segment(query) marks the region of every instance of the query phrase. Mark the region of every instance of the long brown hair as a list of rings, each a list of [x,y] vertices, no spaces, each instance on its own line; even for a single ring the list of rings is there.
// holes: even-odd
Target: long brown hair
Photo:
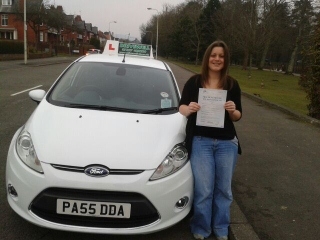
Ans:
[[[203,87],[208,80],[209,78],[209,59],[213,48],[216,47],[222,47],[224,51],[224,65],[221,71],[221,78],[219,83],[222,88],[226,90],[230,89],[232,86],[232,81],[228,76],[228,70],[230,63],[230,56],[229,49],[225,42],[220,40],[217,40],[210,44],[206,50],[204,56],[203,55],[201,74],[201,84]]]

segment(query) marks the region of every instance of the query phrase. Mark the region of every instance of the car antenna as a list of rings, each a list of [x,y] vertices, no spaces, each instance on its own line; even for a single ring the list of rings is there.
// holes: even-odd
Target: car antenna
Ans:
[[[124,64],[125,62],[126,52],[125,54],[124,52],[124,57],[122,61]]]

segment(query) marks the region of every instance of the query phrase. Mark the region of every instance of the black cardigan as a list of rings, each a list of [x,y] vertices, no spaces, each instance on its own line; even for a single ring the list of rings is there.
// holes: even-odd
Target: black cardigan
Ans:
[[[219,139],[226,140],[230,140],[237,136],[235,128],[233,123],[226,110],[225,117],[224,128],[216,128],[212,127],[196,126],[197,113],[191,114],[188,118],[186,129],[186,138],[185,143],[188,150],[189,154],[191,154],[193,136],[201,136]],[[197,74],[191,77],[186,83],[184,87],[180,101],[179,106],[184,105],[189,105],[190,102],[198,102],[199,88],[202,88],[200,80],[201,76]],[[236,109],[242,113],[241,96],[241,90],[237,81],[234,79],[228,76],[231,81],[233,81],[232,87],[227,92],[227,97],[226,101],[232,100],[236,105]],[[239,143],[238,152],[241,155],[241,148]]]

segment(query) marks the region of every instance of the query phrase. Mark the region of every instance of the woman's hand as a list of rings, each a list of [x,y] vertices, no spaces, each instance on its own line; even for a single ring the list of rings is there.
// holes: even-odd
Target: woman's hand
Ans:
[[[190,114],[194,113],[200,110],[201,107],[200,106],[197,102],[190,102],[188,106],[188,111],[189,109]]]
[[[236,104],[232,101],[227,101],[224,106],[226,111],[228,112],[231,120],[234,121],[238,121],[241,117],[241,112],[236,109]]]
[[[229,115],[231,112],[231,114],[236,110],[236,106],[234,102],[232,101],[227,101],[224,106],[226,111],[228,111]]]
[[[181,105],[179,109],[179,112],[183,115],[187,117],[193,113],[194,113],[200,110],[200,105],[198,103],[194,102],[190,102],[189,105]]]

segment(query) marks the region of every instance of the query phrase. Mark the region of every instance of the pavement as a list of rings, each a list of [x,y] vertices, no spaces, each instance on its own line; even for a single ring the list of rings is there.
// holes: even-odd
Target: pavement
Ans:
[[[4,70],[15,69],[25,67],[31,67],[48,65],[60,63],[66,63],[70,62],[70,63],[80,57],[79,55],[71,55],[69,56],[57,56],[49,58],[33,59],[27,59],[27,61],[21,60],[20,60],[0,61],[0,71]]]
[[[231,208],[231,217],[230,234],[229,236],[230,240],[258,240],[260,239],[248,221],[245,215],[244,215],[236,201],[233,201]],[[27,60],[27,64],[22,60],[0,61],[0,71],[11,69],[15,69],[25,67],[41,66],[46,65],[62,63],[62,62],[67,63],[75,60],[80,56],[72,56],[55,57],[42,59],[37,59]],[[256,96],[243,92],[242,94],[247,97],[262,104],[268,105],[270,107],[275,108],[306,122],[319,126],[320,126],[320,121],[310,117],[302,115],[278,105],[268,102]]]

